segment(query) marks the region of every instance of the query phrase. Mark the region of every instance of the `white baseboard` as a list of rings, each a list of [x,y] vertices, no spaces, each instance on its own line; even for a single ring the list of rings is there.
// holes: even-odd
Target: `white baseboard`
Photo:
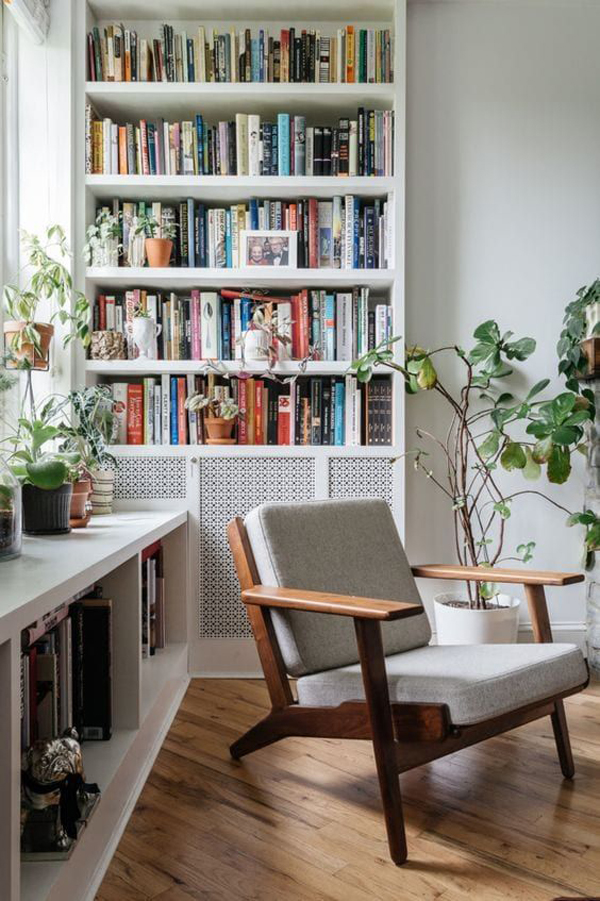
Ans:
[[[191,678],[264,678],[253,639],[205,639],[192,642],[190,646],[189,668]],[[585,622],[559,622],[552,625],[554,642],[575,644],[586,654],[587,652]],[[524,623],[519,626],[519,641],[527,642],[532,640],[532,630],[530,624]],[[436,644],[436,635],[433,631],[432,643]]]

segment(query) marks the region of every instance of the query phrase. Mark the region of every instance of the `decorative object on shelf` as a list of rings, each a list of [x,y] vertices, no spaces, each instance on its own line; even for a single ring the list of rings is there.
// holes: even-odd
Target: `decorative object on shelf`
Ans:
[[[86,473],[90,475],[92,483],[92,490],[90,498],[93,515],[111,513],[114,489],[114,469],[117,462],[107,448],[115,438],[116,422],[112,392],[110,387],[105,385],[94,385],[70,392],[67,402],[72,405],[74,417],[73,426],[63,425],[64,444],[61,449],[78,454]]]
[[[265,230],[241,230],[242,265],[252,267],[285,267],[295,269],[297,265],[297,232],[293,231]]]
[[[87,265],[95,267],[117,267],[122,250],[122,245],[120,241],[122,213],[115,214],[103,207],[98,212],[94,223],[86,229],[86,242],[83,248],[83,255]]]
[[[162,326],[155,321],[140,305],[135,309],[132,325],[132,332],[134,344],[138,348],[139,354],[138,359],[156,359],[157,355],[157,339],[162,330]]]
[[[91,477],[82,477],[73,482],[73,490],[70,507],[70,528],[84,528],[88,525],[91,514],[91,505],[89,501],[89,497],[92,491],[92,482]]]
[[[21,485],[10,469],[4,458],[0,454],[0,562],[19,556],[21,552],[22,536],[21,513],[22,506]]]
[[[193,394],[186,400],[185,407],[194,414],[204,410],[208,412],[204,422],[207,434],[206,443],[210,445],[228,445],[235,444],[235,439],[231,437],[235,423],[240,413],[238,405],[230,399],[221,400],[216,397],[211,397],[200,394]]]
[[[73,290],[72,277],[64,262],[70,256],[64,231],[60,225],[52,225],[46,231],[44,240],[27,232],[22,232],[21,244],[31,275],[24,289],[10,283],[4,287],[4,299],[6,318],[3,327],[7,347],[17,360],[25,358],[33,369],[47,370],[49,365],[49,347],[54,331],[53,324],[36,322],[38,308],[41,303],[48,302],[53,311],[50,318],[52,323],[57,317],[62,325],[68,325],[69,329],[63,340],[65,346],[76,337],[86,348],[90,342],[90,330],[89,326],[90,308],[84,294]]]
[[[76,730],[68,728],[60,738],[36,741],[23,755],[22,771],[21,820],[21,849],[24,860],[60,860],[68,857],[83,827],[87,824],[100,797],[100,790],[98,785],[85,782],[82,754]]]
[[[23,530],[26,535],[64,534],[70,532],[70,509],[73,486],[71,482],[65,482],[55,488],[43,488],[30,482],[26,482],[22,489],[23,511]],[[49,467],[46,467],[47,474],[50,475]]]
[[[97,330],[92,332],[90,355],[91,359],[104,361],[115,360],[122,360],[126,359],[125,337],[123,333],[114,331],[102,330],[104,331]]]
[[[159,221],[157,217],[151,214],[140,214],[133,218],[132,226],[133,240],[141,235],[145,237],[145,250],[149,268],[164,268],[169,266],[173,249],[173,240],[176,234],[176,224],[171,221]]]
[[[500,484],[497,473],[498,465],[508,472],[519,471],[528,482],[539,478],[545,465],[548,481],[556,485],[566,483],[571,473],[571,454],[581,448],[585,423],[594,419],[594,395],[588,390],[579,391],[578,381],[568,381],[568,390],[548,400],[539,399],[551,379],[539,380],[523,398],[510,392],[514,362],[524,362],[534,351],[537,343],[531,337],[514,340],[512,331],[502,334],[495,320],[483,322],[474,332],[475,346],[468,352],[455,344],[431,350],[418,346],[407,346],[403,363],[395,361],[394,345],[398,338],[382,344],[351,364],[360,382],[368,382],[379,365],[401,372],[409,395],[428,390],[443,398],[450,410],[449,429],[440,438],[420,427],[416,429],[418,439],[428,443],[406,453],[413,458],[415,470],[423,473],[448,499],[454,522],[456,554],[461,565],[487,567],[490,571],[490,581],[467,583],[467,596],[462,598],[462,606],[454,599],[437,619],[443,633],[437,637],[440,644],[449,640],[443,632],[449,618],[496,611],[498,590],[492,569],[507,560],[525,563],[532,559],[535,542],[521,542],[512,554],[503,555],[506,527],[515,498],[538,496],[568,515],[567,525],[582,524],[586,529],[586,544],[599,544],[600,522],[595,515],[572,513],[542,491],[528,488],[507,491]],[[452,353],[465,377],[459,392],[453,391],[442,382],[433,364],[435,354]],[[496,642],[502,640],[492,626],[487,626],[485,640]],[[507,617],[514,611],[514,604],[506,602]],[[465,643],[467,635],[460,633],[460,644]],[[435,610],[445,600],[441,596]],[[524,426],[527,438],[521,438]],[[458,638],[454,629],[451,640]]]

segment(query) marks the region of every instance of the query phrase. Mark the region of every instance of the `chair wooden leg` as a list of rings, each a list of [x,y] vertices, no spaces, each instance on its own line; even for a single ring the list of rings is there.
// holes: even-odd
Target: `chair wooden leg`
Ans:
[[[561,770],[565,778],[571,779],[574,775],[575,770],[563,700],[558,700],[555,704],[555,709],[551,716],[552,725],[560,763]]]
[[[250,729],[235,742],[230,747],[230,754],[233,759],[237,760],[246,755],[269,745],[285,737],[285,733],[275,725],[270,714]]]
[[[380,787],[383,809],[391,858],[396,865],[402,865],[407,860],[407,850],[394,736],[380,625],[377,621],[356,619],[355,626],[363,679],[371,729],[374,754]]]

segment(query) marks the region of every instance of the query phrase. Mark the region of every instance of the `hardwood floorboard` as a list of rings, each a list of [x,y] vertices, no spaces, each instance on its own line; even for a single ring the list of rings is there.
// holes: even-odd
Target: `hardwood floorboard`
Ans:
[[[576,766],[574,782],[561,778],[549,717],[405,774],[401,778],[409,853],[409,863],[398,869],[389,859],[371,743],[290,738],[235,763],[228,755],[228,745],[268,710],[266,689],[260,680],[194,680],[189,687],[95,901],[256,901],[388,901],[548,901],[559,896],[600,895],[600,684],[565,702]]]

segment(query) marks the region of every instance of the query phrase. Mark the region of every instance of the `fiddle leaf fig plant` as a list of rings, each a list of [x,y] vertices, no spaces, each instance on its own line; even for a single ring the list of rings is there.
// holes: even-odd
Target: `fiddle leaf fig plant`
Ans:
[[[593,392],[579,389],[578,381],[569,380],[568,389],[551,398],[543,396],[551,380],[540,380],[523,396],[514,386],[515,365],[527,361],[537,347],[533,337],[516,338],[511,331],[502,332],[496,321],[488,319],[473,331],[474,344],[469,350],[453,344],[429,350],[419,345],[407,346],[401,363],[393,351],[399,336],[384,342],[357,360],[351,366],[360,382],[368,382],[378,366],[401,372],[409,395],[428,391],[441,397],[447,406],[448,420],[438,434],[417,427],[418,445],[410,452],[415,470],[425,475],[447,498],[453,517],[456,556],[462,565],[493,567],[509,560],[525,563],[531,561],[536,543],[522,540],[511,554],[504,553],[506,525],[511,516],[514,501],[535,494],[568,515],[567,525],[584,525],[587,565],[592,565],[594,550],[600,546],[600,519],[591,511],[573,513],[530,483],[545,477],[550,484],[565,484],[572,472],[572,454],[583,449],[584,425],[595,417]],[[441,354],[453,356],[461,376],[457,390],[440,377],[434,361]],[[496,590],[491,581],[481,586],[468,584],[470,606],[484,609]],[[501,470],[523,477],[525,488],[509,491],[498,475]],[[431,462],[434,452],[442,458],[440,464]]]

